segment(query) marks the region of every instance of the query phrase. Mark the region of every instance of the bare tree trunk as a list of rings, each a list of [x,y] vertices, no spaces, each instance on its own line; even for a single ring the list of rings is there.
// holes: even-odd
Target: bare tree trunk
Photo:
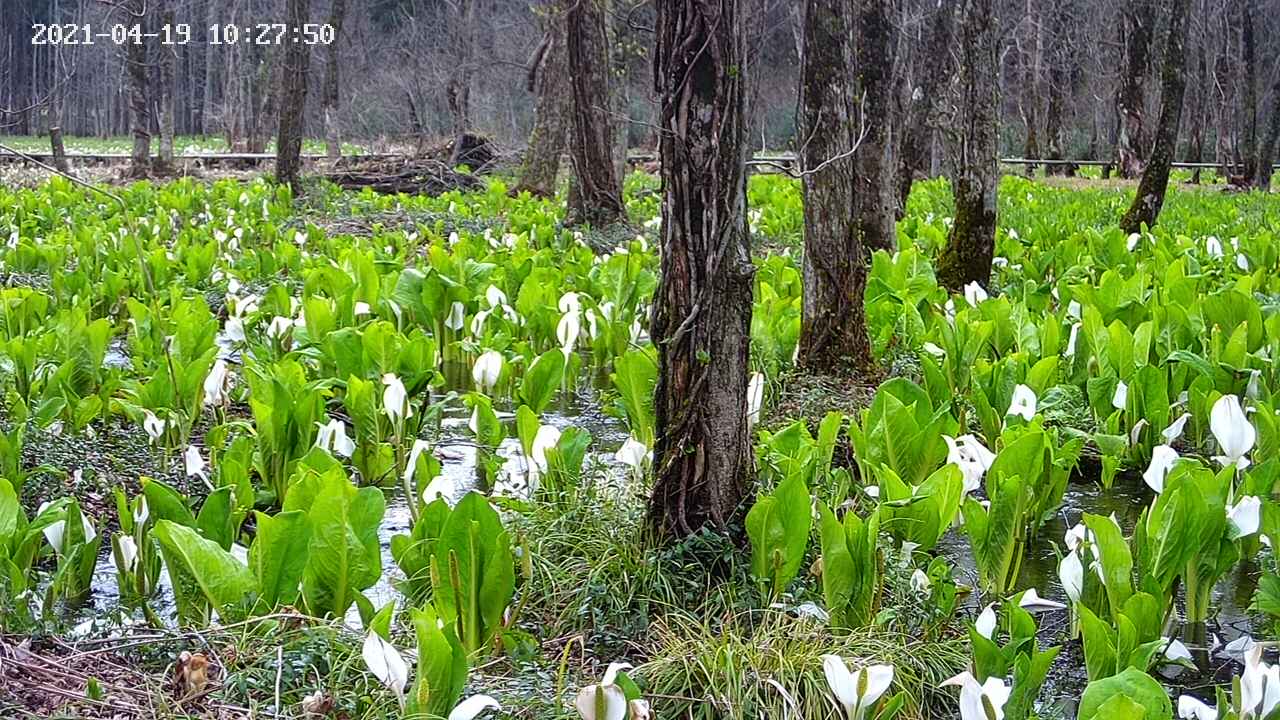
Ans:
[[[340,134],[336,115],[339,101],[339,50],[337,40],[342,37],[342,29],[346,8],[346,0],[333,0],[328,23],[334,30],[334,41],[327,46],[323,95],[323,115],[327,154],[329,160],[336,163],[341,154]]]
[[[610,110],[609,56],[604,12],[599,0],[575,0],[566,13],[568,66],[573,98],[573,116],[570,152],[575,175],[577,192],[569,206],[565,222],[570,225],[585,223],[598,227],[624,220],[625,211],[613,157],[614,125]]]
[[[126,60],[129,88],[129,102],[130,118],[134,140],[131,155],[130,176],[137,178],[146,177],[150,171],[150,145],[151,141],[149,100],[147,92],[148,72],[147,45],[142,42],[128,42],[126,46]],[[148,4],[144,0],[129,0],[125,10],[131,15],[131,22],[144,23]]]
[[[946,49],[950,46],[952,13],[948,7],[930,8],[933,16],[915,54],[917,79],[913,84],[905,125],[901,135],[902,142],[899,157],[899,169],[896,177],[898,185],[898,218],[903,217],[912,185],[917,176],[928,175],[933,137],[936,127],[936,98],[945,79]]]
[[[303,131],[309,68],[309,46],[303,43],[289,43],[284,49],[283,63],[281,69],[282,97],[280,109],[276,159],[276,182],[287,183],[297,189]],[[288,25],[292,28],[299,28],[309,20],[309,0],[288,0],[286,13]]]
[[[1127,62],[1118,97],[1118,105],[1121,117],[1119,140],[1117,146],[1118,173],[1123,178],[1136,178],[1141,172],[1147,149],[1147,141],[1144,131],[1145,99],[1144,90],[1146,73],[1150,62],[1150,48],[1155,20],[1154,4],[1163,0],[1129,0],[1123,12]]]
[[[797,124],[801,142],[798,153],[801,166],[804,203],[803,304],[799,362],[816,370],[850,370],[864,375],[873,364],[865,322],[864,300],[867,264],[855,213],[855,164],[853,154],[858,133],[854,107],[852,31],[847,20],[853,16],[850,0],[805,0],[802,29],[801,82]]]
[[[1244,114],[1241,143],[1241,151],[1243,184],[1247,186],[1252,185],[1255,179],[1256,164],[1258,113],[1256,46],[1254,34],[1254,9],[1252,0],[1240,0],[1241,28],[1241,65],[1243,88],[1242,105],[1241,109]]]
[[[1269,192],[1274,169],[1278,143],[1280,143],[1280,77],[1276,77],[1272,85],[1271,91],[1272,103],[1266,131],[1259,148],[1257,164],[1257,171],[1255,175],[1255,186],[1265,192]]]
[[[70,174],[70,169],[66,154],[61,127],[51,118],[49,133],[54,166],[58,171],[64,174]]]
[[[465,136],[470,129],[470,97],[476,40],[475,0],[459,0],[457,11],[457,18],[451,31],[456,41],[461,43],[458,62],[449,79],[446,89],[446,99],[452,120],[452,132],[454,137],[451,164],[456,165],[463,161],[462,155],[465,150]]]
[[[160,134],[157,163],[158,167],[164,172],[171,172],[174,164],[175,103],[174,68],[176,59],[175,47],[158,44],[158,82],[159,126]],[[174,12],[170,1],[161,3],[161,24],[174,27]]]
[[[889,125],[892,114],[890,105],[891,72],[889,0],[858,0],[858,16],[857,71],[860,127],[864,135],[855,156],[854,197],[857,230],[861,235],[861,244],[867,254],[880,250],[892,251],[896,246],[890,131]]]
[[[656,0],[655,86],[660,98],[660,147],[663,196],[661,276],[654,300],[651,328],[660,363],[655,396],[657,435],[655,450],[656,479],[649,509],[649,521],[661,536],[681,538],[709,525],[722,530],[729,524],[747,492],[751,466],[751,444],[746,415],[753,275],[746,223],[746,151],[748,143],[744,107],[747,92],[742,4],[739,0]]]
[[[944,287],[956,290],[971,282],[989,285],[997,216],[997,195],[999,179],[998,152],[999,85],[997,59],[999,39],[994,0],[960,0],[956,5],[956,51],[951,92],[953,107],[947,130],[950,142],[952,183],[955,207],[955,215],[948,241],[937,262],[937,280]]]
[[[1162,70],[1161,112],[1150,159],[1144,169],[1133,203],[1120,221],[1121,228],[1127,233],[1138,232],[1144,224],[1149,227],[1155,224],[1163,204],[1177,141],[1186,82],[1184,77],[1185,59],[1184,49],[1189,22],[1190,0],[1169,0],[1168,19],[1169,25]]]
[[[536,94],[535,121],[524,157],[520,176],[513,193],[526,192],[538,197],[551,197],[555,194],[561,156],[566,147],[572,109],[567,57],[564,10],[559,0],[551,0],[541,6],[540,12],[544,13],[545,36],[530,70],[527,85],[528,89]]]
[[[1052,36],[1049,41],[1048,102],[1046,114],[1046,138],[1048,159],[1058,161],[1065,160],[1064,117],[1068,111],[1066,100],[1068,92],[1073,91],[1071,77],[1076,64],[1067,35],[1070,21],[1070,4],[1064,2],[1056,4],[1050,15]],[[1074,174],[1073,166],[1064,164],[1048,164],[1045,169],[1046,175],[1068,176]]]

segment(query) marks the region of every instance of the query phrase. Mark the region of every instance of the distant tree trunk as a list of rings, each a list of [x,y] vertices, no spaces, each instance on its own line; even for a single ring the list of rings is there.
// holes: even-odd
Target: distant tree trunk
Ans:
[[[290,43],[285,46],[281,76],[282,83],[281,102],[277,140],[276,179],[278,183],[287,183],[296,189],[299,172],[309,68],[309,46],[303,43]],[[288,0],[286,13],[288,25],[292,28],[299,28],[309,20],[309,0]]]
[[[628,22],[631,17],[629,13],[621,12],[625,3],[633,0],[604,0],[608,44],[611,67],[610,85],[611,95],[611,118],[613,122],[614,137],[611,143],[615,174],[621,184],[625,178],[628,167],[627,161],[630,135],[630,77],[632,52],[628,34],[630,30]]]
[[[175,69],[176,55],[174,46],[158,45],[158,80],[159,128],[160,134],[157,163],[164,172],[171,172],[174,164],[175,102]],[[175,25],[174,14],[171,2],[165,2],[160,5],[161,11],[161,24],[171,27]]]
[[[1121,82],[1118,98],[1118,105],[1121,117],[1120,132],[1117,148],[1118,174],[1124,178],[1135,178],[1141,173],[1147,147],[1144,129],[1145,101],[1144,87],[1155,20],[1154,4],[1163,0],[1129,0],[1123,12],[1127,64]]]
[[[855,213],[855,162],[852,155],[859,130],[855,122],[852,35],[849,20],[853,15],[850,0],[805,0],[802,30],[801,79],[798,124],[804,205],[803,304],[799,360],[806,368],[867,373],[873,361],[866,328],[864,304],[867,264]]]
[[[1127,233],[1138,232],[1143,224],[1154,226],[1164,201],[1178,135],[1186,82],[1184,77],[1185,59],[1184,49],[1189,22],[1190,0],[1169,0],[1168,20],[1169,24],[1162,71],[1161,111],[1151,156],[1143,172],[1133,203],[1120,221],[1121,228]]]
[[[746,222],[746,172],[747,128],[745,122],[746,58],[742,0],[656,0],[655,86],[660,99],[660,145],[663,203],[661,274],[654,300],[651,331],[660,362],[655,397],[657,436],[654,452],[656,478],[649,509],[650,523],[662,537],[683,538],[705,526],[725,529],[747,493],[753,457],[746,415],[753,275]]]
[[[340,135],[337,116],[337,110],[339,102],[339,79],[340,73],[338,40],[343,36],[341,31],[346,9],[346,0],[333,0],[328,23],[334,30],[334,41],[327,46],[323,95],[323,117],[328,161],[335,162],[340,158],[341,152]]]
[[[470,93],[472,80],[476,39],[475,0],[459,0],[457,8],[457,19],[450,31],[456,42],[460,43],[457,63],[449,79],[446,89],[446,99],[452,120],[452,133],[454,137],[451,164],[456,165],[462,161],[462,155],[465,150],[465,136],[470,129]]]
[[[573,112],[570,151],[577,186],[576,202],[569,205],[565,222],[570,225],[586,223],[598,227],[624,220],[625,211],[613,157],[614,125],[610,110],[609,56],[604,15],[600,0],[575,0],[566,13],[568,66],[573,98]]]
[[[856,224],[865,253],[881,250],[892,251],[896,246],[890,131],[889,125],[892,114],[890,106],[891,70],[890,38],[893,32],[888,17],[890,3],[886,0],[858,0],[857,87],[859,126],[865,136],[855,155],[854,197]]]
[[[1066,176],[1073,174],[1072,166],[1060,163],[1065,160],[1064,117],[1068,111],[1066,100],[1067,93],[1071,90],[1071,77],[1075,60],[1071,52],[1068,35],[1071,4],[1064,2],[1056,4],[1050,15],[1052,34],[1049,41],[1048,102],[1046,113],[1046,130],[1047,158],[1059,163],[1046,165],[1046,175]]]
[[[1242,105],[1243,123],[1241,143],[1242,173],[1245,186],[1253,185],[1255,180],[1257,140],[1258,111],[1256,45],[1254,34],[1254,9],[1252,0],[1240,0],[1241,26],[1241,67],[1243,87]]]
[[[126,61],[129,89],[129,101],[130,119],[134,141],[131,156],[130,176],[137,178],[146,177],[150,171],[150,155],[151,133],[150,105],[147,92],[148,72],[147,43],[126,43]],[[133,22],[143,23],[147,9],[146,0],[129,0],[126,10],[131,16]]]
[[[67,159],[63,139],[62,130],[57,122],[51,122],[49,130],[51,147],[51,152],[53,156],[54,167],[60,172],[64,174],[70,174],[69,164]]]
[[[1272,105],[1266,131],[1259,148],[1255,186],[1265,192],[1269,192],[1277,150],[1277,145],[1280,141],[1280,77],[1276,77],[1271,88]]]
[[[567,65],[566,26],[561,0],[551,0],[542,5],[540,12],[545,13],[545,36],[530,70],[526,85],[528,90],[536,94],[535,120],[524,156],[520,177],[512,192],[526,191],[537,197],[552,197],[555,193],[562,152],[566,149],[572,110],[572,93]]]
[[[951,90],[953,109],[947,128],[951,155],[951,178],[955,208],[955,215],[948,241],[938,260],[936,274],[939,283],[955,291],[974,281],[984,286],[989,285],[997,216],[997,195],[999,179],[998,153],[999,86],[997,58],[999,39],[994,0],[959,0],[956,5],[956,56]]]
[[[911,92],[906,121],[902,132],[898,171],[896,177],[898,185],[898,204],[897,217],[903,217],[912,185],[917,176],[928,174],[930,161],[932,140],[936,127],[936,98],[945,80],[944,69],[947,62],[947,50],[950,46],[952,13],[948,7],[930,8],[933,16],[915,54],[916,59],[915,72],[917,78]]]

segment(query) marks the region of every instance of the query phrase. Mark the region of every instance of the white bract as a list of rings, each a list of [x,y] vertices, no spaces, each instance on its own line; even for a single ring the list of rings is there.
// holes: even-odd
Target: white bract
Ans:
[[[120,553],[119,560],[113,552],[111,556],[113,564],[116,568],[118,573],[125,574],[133,571],[137,565],[138,548],[136,542],[131,536],[125,535],[121,535],[118,541]]]
[[[1166,443],[1171,444],[1183,434],[1186,423],[1191,417],[1190,413],[1183,413],[1161,432]]]
[[[412,416],[412,409],[408,406],[406,388],[396,375],[388,373],[383,375],[382,381],[385,386],[383,397],[384,411],[394,424],[406,418]]]
[[[330,418],[328,423],[322,424],[317,421],[318,430],[315,444],[322,449],[343,457],[351,457],[355,450],[356,444],[347,434],[345,423],[337,418]]]
[[[157,440],[164,434],[166,426],[165,421],[161,420],[150,410],[144,410],[144,417],[143,426],[144,430],[153,443]]]
[[[452,330],[457,331],[463,327],[465,318],[465,307],[462,302],[454,301],[450,308],[450,312],[445,321],[445,326]]]
[[[988,604],[979,615],[975,623],[975,628],[980,635],[988,639],[992,639],[997,626],[998,620],[993,604]]]
[[[557,339],[563,352],[568,355],[573,352],[581,331],[579,311],[573,310],[563,314],[557,325],[556,331]]]
[[[861,720],[869,709],[872,709],[892,684],[895,669],[890,665],[873,665],[851,672],[843,659],[837,655],[827,654],[822,656],[824,672],[828,683],[833,693],[844,709],[848,720]]]
[[[1030,588],[1022,594],[1019,603],[1019,607],[1033,613],[1067,608],[1065,604],[1041,598],[1038,594],[1035,588]]]
[[[1143,476],[1144,482],[1154,491],[1158,494],[1163,492],[1164,482],[1171,469],[1180,458],[1179,454],[1170,445],[1160,445],[1153,448],[1151,461]]]
[[[1249,536],[1258,532],[1260,528],[1262,505],[1261,498],[1254,496],[1245,496],[1227,510],[1227,519],[1230,526],[1232,540]]]
[[[752,374],[749,380],[747,392],[747,398],[748,426],[752,428],[759,420],[762,406],[765,380],[763,373],[757,372]]]
[[[931,581],[926,573],[920,569],[915,569],[910,578],[910,583],[912,590],[921,595],[927,598],[931,593]]]
[[[1242,720],[1260,720],[1269,716],[1280,704],[1280,665],[1271,665],[1261,660],[1262,645],[1255,644],[1249,651],[1245,658],[1245,669],[1240,680]]]
[[[1240,470],[1247,468],[1250,463],[1247,453],[1252,449],[1256,441],[1256,431],[1246,416],[1238,397],[1234,395],[1224,395],[1215,402],[1210,414],[1210,428],[1223,454],[1212,458],[1224,467],[1233,464]]]
[[[960,686],[959,707],[961,720],[1004,720],[1004,707],[1010,697],[1011,689],[1002,679],[992,676],[980,685],[971,673],[966,671],[942,683],[942,686]]]
[[[48,542],[58,554],[62,554],[65,526],[65,519],[60,519],[46,527],[43,532]],[[85,515],[81,513],[82,528],[85,542],[91,542],[96,537],[96,530]],[[52,503],[45,501],[37,508],[37,515],[43,512]]]
[[[199,477],[203,480],[207,480],[207,474],[205,470],[206,464],[197,447],[191,444],[184,453],[185,470],[187,477]]]
[[[1037,398],[1035,392],[1029,387],[1023,384],[1019,384],[1015,388],[1012,395],[1010,406],[1005,414],[1006,416],[1013,415],[1020,416],[1025,420],[1029,421],[1035,416],[1037,408]]]
[[[1128,390],[1127,384],[1123,381],[1119,381],[1113,394],[1112,403],[1113,408],[1122,410],[1126,407]]]
[[[501,706],[496,700],[487,695],[475,695],[460,702],[447,716],[447,720],[471,720],[480,715],[486,710],[492,709],[501,712]]]
[[[647,459],[649,452],[647,447],[633,437],[629,437],[614,455],[616,460],[634,470],[640,470]]]
[[[1077,551],[1073,550],[1064,557],[1059,565],[1058,572],[1059,578],[1067,595],[1072,602],[1078,602],[1083,592],[1084,568]]]
[[[1218,713],[1216,708],[1207,705],[1198,699],[1187,695],[1183,695],[1178,698],[1177,710],[1180,720],[1217,720]]]
[[[375,632],[370,632],[363,643],[362,656],[371,673],[385,686],[393,691],[402,700],[408,677],[408,667],[404,659],[396,649]]]
[[[203,384],[204,399],[202,403],[206,406],[216,406],[225,404],[228,400],[226,391],[229,372],[227,363],[221,358],[217,358]]]
[[[989,470],[996,456],[971,433],[955,438],[945,435],[943,437],[948,446],[948,462],[957,465],[963,473],[963,491],[967,494],[979,488],[986,471]]]
[[[478,357],[472,369],[472,377],[476,386],[481,392],[488,393],[497,383],[500,377],[504,363],[503,357],[498,351],[488,350]]]
[[[531,460],[539,471],[544,472],[548,469],[547,450],[556,448],[562,432],[556,427],[549,425],[541,425],[535,435],[531,449]]]
[[[599,684],[588,685],[581,690],[575,699],[574,705],[582,720],[625,720],[629,712],[625,691],[616,683],[618,672],[632,668],[631,663],[615,663],[609,665],[604,676]]]
[[[981,303],[989,298],[989,295],[979,282],[973,281],[964,286],[964,295],[966,302],[975,308]]]

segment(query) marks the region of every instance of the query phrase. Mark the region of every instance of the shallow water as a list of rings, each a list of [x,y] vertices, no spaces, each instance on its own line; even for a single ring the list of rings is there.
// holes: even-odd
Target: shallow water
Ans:
[[[629,435],[624,422],[601,412],[597,392],[584,382],[577,392],[562,392],[557,407],[542,415],[541,422],[563,429],[574,426],[588,430],[593,437],[583,467],[597,467],[596,477],[610,483],[624,477],[624,470],[613,455]],[[468,426],[469,412],[459,399],[447,405],[443,414],[439,437],[433,439],[433,452],[441,463],[441,475],[451,481],[454,488],[454,500],[478,486],[477,449]],[[390,552],[391,537],[411,531],[409,507],[400,486],[385,488],[387,507],[379,530],[384,572],[375,585],[363,591],[376,609],[401,596],[394,586],[402,578]],[[74,616],[82,620],[76,631],[81,634],[90,632],[95,621],[113,622],[122,611],[109,539],[104,538],[103,549],[96,565],[91,598]],[[520,494],[525,489],[526,466],[514,428],[514,415],[508,410],[498,410],[508,435],[497,449],[497,455],[504,460],[496,493]],[[176,611],[171,584],[163,569],[157,590],[148,603],[161,619],[173,619]],[[469,373],[450,368],[446,375],[457,392],[469,390],[463,383],[469,381]],[[346,617],[347,623],[356,628],[362,626],[357,609],[353,605]],[[122,615],[125,621],[141,621],[139,612]]]

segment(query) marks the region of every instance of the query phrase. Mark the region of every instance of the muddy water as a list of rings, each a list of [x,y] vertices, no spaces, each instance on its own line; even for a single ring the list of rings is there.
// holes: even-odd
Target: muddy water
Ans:
[[[592,476],[610,482],[617,481],[626,475],[613,455],[628,437],[624,422],[600,412],[599,392],[584,381],[576,390],[562,392],[552,410],[543,414],[542,422],[562,429],[573,426],[588,430],[593,438],[583,467],[598,467]],[[441,463],[441,475],[453,482],[455,499],[478,486],[477,450],[468,426],[469,412],[459,399],[449,404],[443,414],[439,437],[431,438],[435,454]],[[375,585],[364,592],[376,608],[399,597],[394,584],[402,578],[390,552],[390,540],[396,535],[409,533],[411,529],[409,507],[399,486],[385,489],[387,506],[379,531],[384,573]],[[92,598],[78,615],[83,619],[77,630],[80,634],[91,632],[95,623],[107,625],[117,622],[141,622],[141,613],[128,613],[122,610],[119,599],[116,574],[109,552],[109,540],[104,540],[104,549],[95,568]],[[503,463],[496,492],[518,494],[523,491],[527,469],[517,438],[510,408],[497,411],[508,436],[496,450]],[[172,620],[176,611],[170,582],[162,569],[159,587],[149,604],[161,619]],[[468,391],[469,372],[447,367],[446,378],[458,393]],[[354,605],[347,616],[348,624],[358,628],[361,622]]]

